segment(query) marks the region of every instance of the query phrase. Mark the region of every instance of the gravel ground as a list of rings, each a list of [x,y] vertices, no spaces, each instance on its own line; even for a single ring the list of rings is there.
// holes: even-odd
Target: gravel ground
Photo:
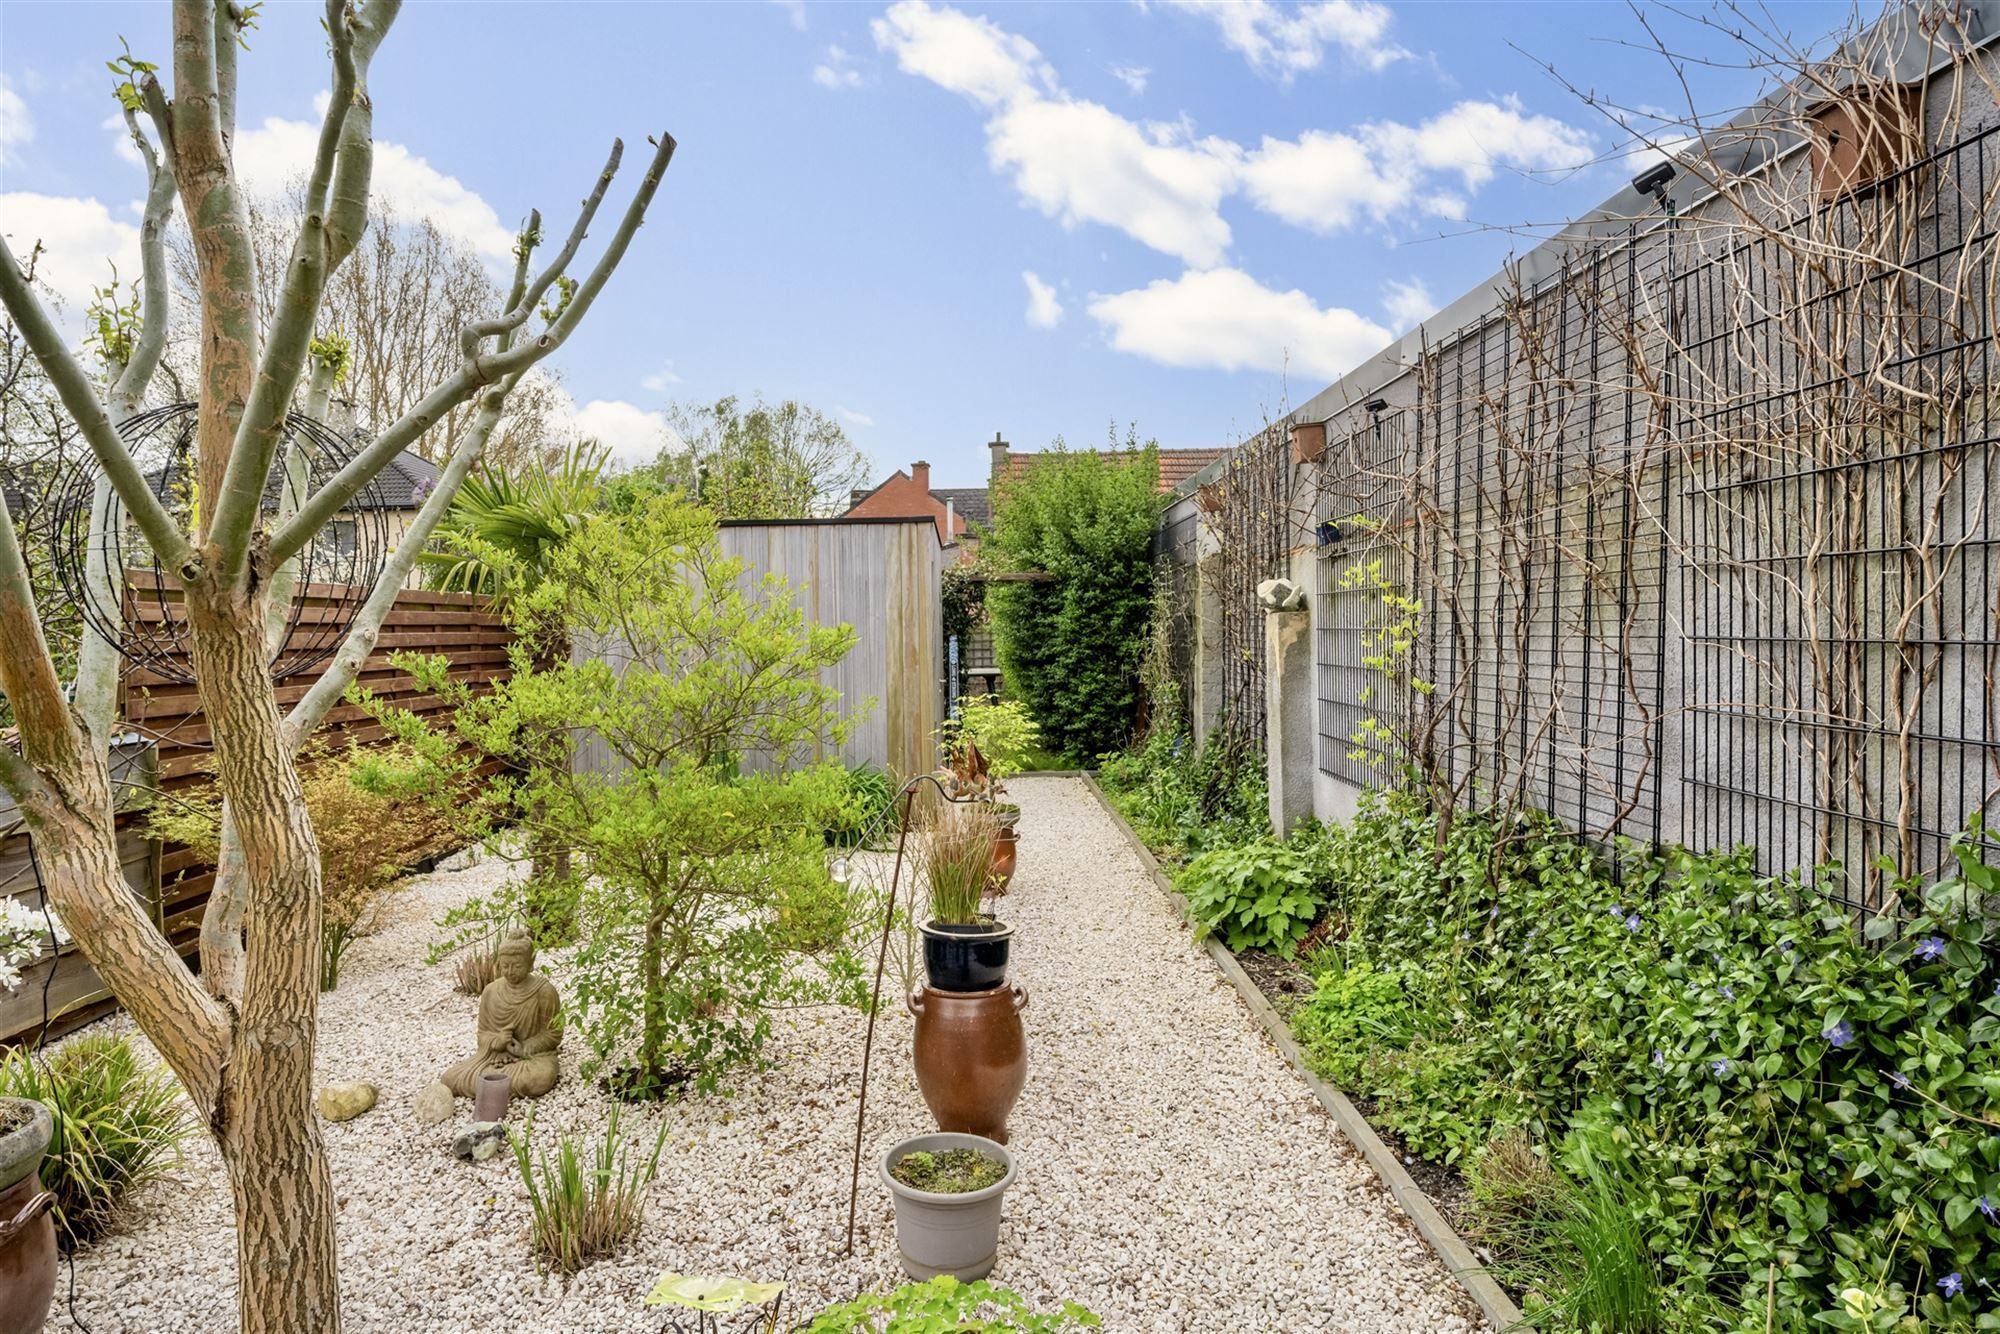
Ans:
[[[1088,792],[1073,778],[1022,778],[1010,785],[1022,809],[1020,869],[1002,912],[1016,927],[1014,975],[1028,987],[1029,1082],[1010,1124],[1023,1174],[1009,1194],[995,1279],[1045,1304],[1072,1297],[1101,1314],[1106,1330],[1171,1332],[1468,1331],[1481,1328],[1475,1309],[1253,1022]],[[445,1065],[470,1051],[474,1000],[452,993],[448,970],[420,963],[434,914],[497,881],[498,863],[412,879],[387,929],[357,944],[322,1014],[322,1079],[369,1079],[383,1090],[377,1109],[325,1132],[338,1192],[346,1326],[351,1331],[661,1331],[664,1319],[639,1303],[660,1271],[723,1273],[791,1284],[791,1311],[900,1281],[887,1193],[864,1171],[856,1255],[841,1257],[863,1021],[849,1012],[808,1012],[779,1026],[771,1071],[743,1076],[735,1095],[627,1111],[626,1126],[647,1138],[664,1123],[669,1142],[643,1231],[626,1251],[565,1281],[538,1275],[525,1246],[526,1203],[509,1159],[471,1166],[452,1158],[449,1139],[468,1120],[421,1128],[408,1113],[412,1098]],[[73,1309],[90,1331],[224,1331],[235,1327],[230,1197],[217,1154],[198,1139],[179,1173],[140,1192],[127,1225],[77,1258]],[[931,1129],[909,1065],[910,1022],[898,1006],[880,1028],[865,1141],[871,1158],[894,1139]],[[539,1103],[537,1130],[597,1133],[606,1100],[567,1071],[564,1084]],[[50,1329],[78,1329],[60,1290]]]

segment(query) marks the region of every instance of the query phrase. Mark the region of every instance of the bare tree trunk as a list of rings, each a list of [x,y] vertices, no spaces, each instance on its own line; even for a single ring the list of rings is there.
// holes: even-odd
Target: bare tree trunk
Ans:
[[[220,1109],[219,1142],[230,1173],[236,1206],[242,1329],[248,1334],[275,1331],[336,1332],[339,1328],[332,1188],[313,1102],[314,1062],[319,994],[320,860],[300,781],[266,671],[264,605],[238,588],[199,587],[188,595],[197,678],[215,739],[219,776],[228,797],[245,879],[258,890],[254,910],[248,914],[240,1013]]]

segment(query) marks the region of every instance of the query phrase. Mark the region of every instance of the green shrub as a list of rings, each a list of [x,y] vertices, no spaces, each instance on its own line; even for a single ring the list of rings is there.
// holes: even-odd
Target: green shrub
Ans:
[[[530,1244],[536,1256],[564,1273],[573,1273],[594,1259],[609,1255],[643,1223],[644,1191],[655,1177],[666,1131],[663,1124],[646,1159],[633,1162],[630,1144],[622,1137],[619,1108],[613,1103],[602,1139],[593,1151],[587,1168],[577,1142],[564,1135],[553,1161],[545,1149],[531,1152],[532,1113],[519,1132],[509,1132],[511,1148],[531,1206]]]
[[[1130,437],[1110,454],[1067,451],[1061,441],[1037,456],[1033,467],[1003,483],[996,499],[993,536],[984,544],[984,556],[1002,571],[1046,574],[1048,579],[991,583],[986,595],[998,655],[1010,689],[1026,703],[1048,746],[1072,763],[1122,748],[1131,737],[1139,700],[1139,666],[1145,654],[1152,601],[1152,538],[1159,507],[1157,450]]]
[[[182,1140],[195,1129],[195,1120],[171,1073],[163,1066],[142,1066],[127,1037],[93,1033],[81,1035],[41,1054],[16,1048],[0,1064],[0,1096],[33,1099],[50,1108],[55,1130],[41,1169],[42,1184],[55,1196],[59,1231],[69,1249],[93,1241],[117,1218],[133,1189],[178,1165]]]
[[[885,1294],[865,1294],[853,1301],[826,1308],[815,1315],[804,1334],[860,1334],[864,1331],[879,1331],[883,1334],[913,1334],[917,1331],[935,1331],[939,1334],[975,1330],[987,1334],[1061,1334],[1065,1331],[1099,1327],[1100,1319],[1075,1302],[1066,1302],[1055,1313],[1036,1313],[1019,1294],[983,1280],[966,1284],[946,1275],[924,1282],[905,1285]]]
[[[825,837],[828,844],[842,848],[851,848],[859,844],[870,828],[896,798],[897,785],[886,772],[870,764],[846,768],[843,789],[828,819]]]
[[[1347,968],[1330,968],[1319,976],[1314,993],[1295,1009],[1290,1020],[1312,1065],[1325,1078],[1346,1091],[1358,1088],[1364,1063],[1373,1049],[1386,1041],[1391,1047],[1407,1047],[1411,1013],[1399,979],[1363,963]]]
[[[1314,858],[1328,877],[1333,920],[1345,934],[1325,958],[1362,960],[1399,981],[1413,1020],[1404,1028],[1384,1023],[1351,1088],[1378,1100],[1381,1120],[1429,1156],[1458,1156],[1514,1125],[1558,1145],[1582,1122],[1604,1125],[1603,1141],[1630,1169],[1621,1194],[1677,1310],[1710,1292],[1761,1329],[1768,1282],[1775,1287],[1775,1321],[1885,1330],[1905,1313],[1943,1329],[1970,1329],[1984,1277],[2000,1263],[2000,1139],[1991,1132],[2000,1098],[2000,972],[1984,947],[1999,888],[1977,832],[1959,840],[1959,876],[1930,890],[1911,919],[1873,918],[1864,941],[1819,876],[1758,877],[1744,853],[1631,855],[1621,878],[1549,820],[1459,814],[1445,831],[1413,796],[1377,797]],[[1299,1007],[1299,1031],[1315,1061],[1356,1066],[1336,1022],[1353,1007],[1333,1001]]]
[[[1102,757],[1098,777],[1106,793],[1135,828],[1144,842],[1165,860],[1172,861],[1203,850],[1255,841],[1269,836],[1268,791],[1261,752],[1231,747],[1218,736],[1197,751],[1187,733],[1170,726],[1154,728],[1135,751]]]
[[[415,756],[411,772],[394,782],[452,796],[471,833],[515,825],[533,846],[569,849],[565,865],[446,914],[447,950],[477,941],[511,916],[574,922],[580,929],[569,972],[570,1020],[588,1050],[580,1070],[630,1100],[716,1089],[729,1070],[756,1061],[780,1007],[865,1001],[868,992],[855,931],[863,895],[830,876],[825,834],[853,787],[845,769],[809,758],[840,746],[871,701],[846,700],[822,678],[854,645],[852,627],[811,624],[781,579],[748,580],[743,561],[724,555],[714,515],[669,493],[621,514],[590,516],[550,556],[541,583],[509,605],[511,674],[489,686],[456,680],[444,658],[398,655],[393,661],[452,708],[424,717],[358,690],[356,700]],[[593,734],[610,758],[602,767],[573,764],[572,735]],[[599,656],[544,655],[550,643],[599,645]],[[473,772],[485,757],[507,762],[506,772],[488,777]],[[743,756],[769,759],[771,771],[744,772]]]
[[[1241,846],[1216,848],[1193,859],[1177,877],[1177,885],[1188,899],[1189,910],[1201,932],[1220,934],[1231,950],[1268,949],[1289,957],[1319,915],[1322,903],[1304,857],[1286,845],[1266,840]]]
[[[939,728],[939,740],[949,754],[968,741],[976,745],[986,761],[991,779],[1002,781],[1018,774],[1040,757],[1040,729],[1020,700],[1002,700],[992,694],[962,697],[957,714]]]

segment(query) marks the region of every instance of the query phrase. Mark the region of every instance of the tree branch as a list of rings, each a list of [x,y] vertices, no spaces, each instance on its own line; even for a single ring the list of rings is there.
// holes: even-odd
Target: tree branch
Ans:
[[[141,311],[140,330],[127,363],[114,382],[108,395],[114,420],[122,421],[139,410],[148,384],[161,359],[167,339],[169,283],[165,257],[165,234],[170,221],[176,186],[171,168],[163,163],[139,125],[136,112],[127,107],[124,114],[129,134],[144,158],[149,182],[141,225]]]
[[[468,363],[477,361],[484,338],[506,336],[519,328],[533,312],[551,285],[566,271],[586,236],[588,228],[622,162],[622,140],[616,140],[592,191],[584,202],[565,244],[533,282],[524,289],[517,282],[516,294],[499,317],[471,325],[461,333],[461,349]],[[537,210],[524,237],[531,241],[539,241],[539,214]]]
[[[392,610],[402,586],[473,466],[478,462],[503,413],[506,397],[519,377],[511,377],[483,397],[471,428],[453,453],[436,486],[398,543],[397,549],[378,578],[369,599],[358,614],[333,661],[285,719],[286,741],[296,751],[351,685],[369,657],[388,613]],[[516,266],[508,305],[519,304],[526,284],[526,272],[539,230],[539,212],[534,212],[516,247]],[[501,334],[502,350],[511,335]]]
[[[661,134],[654,157],[610,244],[589,276],[579,286],[562,315],[548,331],[530,342],[474,361],[403,416],[323,486],[271,540],[272,559],[281,559],[296,552],[400,452],[445,414],[471,396],[481,384],[492,383],[526,370],[560,347],[579,322],[616,267],[640,226],[676,146],[670,135]]]
[[[224,118],[228,112],[217,61],[218,18],[215,0],[173,0],[174,96],[169,108],[174,173],[197,258],[202,315],[197,424],[197,485],[200,519],[194,539],[202,541],[213,522],[237,431],[253,382],[259,341],[254,251],[249,234],[247,208],[235,182]]]
[[[344,120],[355,99],[356,69],[344,0],[327,0],[325,17],[334,68],[333,88],[304,195],[304,213],[277,303],[272,325],[243,413],[239,418],[208,529],[221,571],[235,572],[246,559],[285,418],[304,370],[328,272],[325,210]]]
[[[195,555],[165,508],[152,492],[112,422],[89,377],[67,348],[28,282],[4,237],[0,237],[0,300],[46,373],[123,502],[165,568],[187,578]]]
[[[372,97],[366,82],[374,55],[399,12],[401,0],[371,0],[353,15],[353,59],[357,71],[353,102],[343,123],[327,215],[328,273],[336,272],[357,246],[366,228],[373,159]]]
[[[0,494],[0,686],[19,723],[21,754],[0,744],[0,785],[12,795],[46,851],[45,888],[87,957],[150,1034],[199,1108],[214,1108],[229,1034],[225,1017],[201,989],[125,883],[119,871],[107,754],[90,749],[66,703],[40,624],[28,574],[4,497]]]
[[[9,701],[20,731],[23,762],[38,771],[63,756],[61,740],[71,734],[73,722],[48,648],[27,567],[21,553],[4,492],[0,492],[0,691]]]

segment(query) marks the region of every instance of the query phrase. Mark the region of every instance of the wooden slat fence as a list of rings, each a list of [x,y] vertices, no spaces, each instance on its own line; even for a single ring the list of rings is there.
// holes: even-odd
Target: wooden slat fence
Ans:
[[[440,653],[452,659],[452,679],[487,684],[508,678],[511,636],[499,617],[477,596],[408,588],[401,593],[357,682],[381,697],[421,715],[435,713],[444,706],[437,696],[419,691],[413,679],[390,664],[390,656],[403,652]],[[151,782],[167,799],[210,781],[210,729],[195,686],[156,671],[128,667],[123,682],[123,724],[157,748]],[[196,951],[200,924],[214,880],[214,868],[194,850],[180,845],[154,846],[144,838],[137,813],[120,816],[122,850],[134,891],[145,897],[164,933],[185,958]],[[43,981],[52,965],[57,979],[49,984],[50,1012],[63,1012],[50,1031],[59,1032],[106,1012],[113,1004],[91,968],[70,946],[53,962],[45,955],[17,993],[0,992],[0,1045],[34,1038],[43,1028]],[[0,896],[37,893],[25,836],[7,803],[0,805]],[[318,735],[333,747],[381,744],[384,730],[344,703],[332,710]],[[307,589],[302,625],[325,620],[349,590],[315,584]],[[165,615],[148,574],[133,570],[128,578],[145,593],[131,599],[134,614],[156,623]],[[276,695],[281,710],[301,699],[321,675],[325,663],[279,682]]]

